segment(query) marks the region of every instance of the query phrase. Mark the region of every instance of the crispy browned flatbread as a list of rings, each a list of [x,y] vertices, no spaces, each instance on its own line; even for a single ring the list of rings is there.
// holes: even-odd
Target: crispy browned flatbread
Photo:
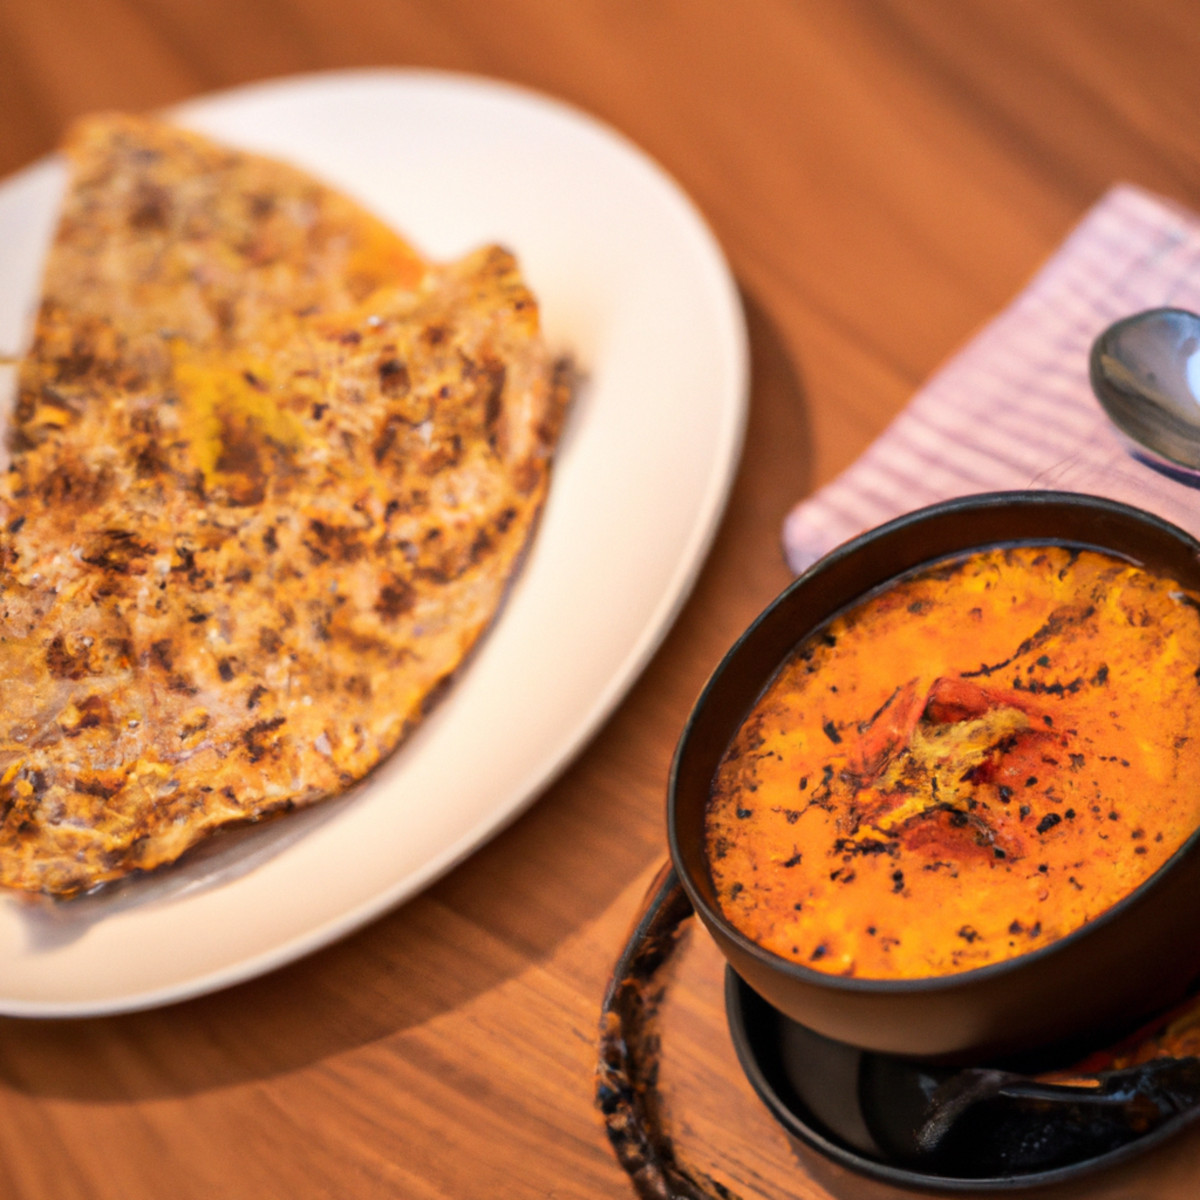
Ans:
[[[10,433],[13,462],[0,490],[0,886],[67,895],[170,862],[217,829],[323,799],[364,777],[420,719],[496,614],[542,507],[567,388],[539,333],[538,308],[509,253],[489,246],[448,267],[429,264],[373,216],[302,172],[153,120],[118,116],[85,120],[66,143],[71,176]]]

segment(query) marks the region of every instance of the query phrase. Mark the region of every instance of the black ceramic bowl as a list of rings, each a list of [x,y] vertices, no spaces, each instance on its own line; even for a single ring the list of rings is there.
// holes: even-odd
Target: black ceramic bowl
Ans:
[[[803,638],[841,609],[906,571],[952,554],[1004,543],[1052,542],[1104,550],[1172,575],[1190,588],[1200,589],[1200,542],[1150,514],[1104,499],[1072,494],[1033,491],[981,495],[946,502],[889,522],[833,551],[786,589],[741,637],[717,668],[694,708],[676,751],[669,784],[668,818],[671,858],[694,908],[733,968],[749,986],[778,1010],[818,1033],[862,1048],[932,1060],[980,1061],[1038,1049],[1069,1039],[1110,1036],[1181,996],[1200,970],[1200,833],[1195,834],[1139,889],[1090,923],[1055,943],[1011,960],[952,975],[906,980],[875,981],[833,976],[781,958],[744,937],[719,912],[704,850],[704,819],[712,778],[729,741],[783,660]]]

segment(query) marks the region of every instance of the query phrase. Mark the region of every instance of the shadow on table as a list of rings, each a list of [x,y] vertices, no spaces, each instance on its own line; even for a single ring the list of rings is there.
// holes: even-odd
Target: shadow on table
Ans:
[[[790,577],[779,546],[780,524],[787,510],[811,488],[811,448],[803,388],[787,347],[764,310],[743,293],[751,348],[752,392],[745,451],[724,519],[692,595],[650,665],[623,703],[549,792],[502,834],[421,895],[357,933],[288,967],[215,994],[142,1013],[64,1021],[0,1019],[0,1084],[25,1094],[104,1102],[186,1095],[286,1074],[349,1050],[386,1039],[400,1039],[556,958],[557,978],[567,972],[579,1010],[564,1015],[562,1038],[592,1062],[590,1040],[608,971],[630,915],[610,910],[620,896],[666,854],[662,814],[669,753],[693,700],[725,650]],[[586,954],[576,966],[566,945],[598,923],[613,933],[604,955]]]

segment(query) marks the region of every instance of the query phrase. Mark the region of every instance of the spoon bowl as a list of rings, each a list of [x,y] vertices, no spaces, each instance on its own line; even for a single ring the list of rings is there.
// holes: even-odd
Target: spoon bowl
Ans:
[[[1140,447],[1138,453],[1153,465],[1200,472],[1200,315],[1178,308],[1156,308],[1132,315],[1109,326],[1093,343],[1089,363],[1092,388],[1111,421]]]

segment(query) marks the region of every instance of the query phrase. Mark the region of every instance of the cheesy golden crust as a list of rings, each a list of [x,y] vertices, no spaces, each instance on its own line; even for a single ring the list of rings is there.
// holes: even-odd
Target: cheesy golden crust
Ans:
[[[1200,598],[1176,579],[1100,551],[1054,543],[985,548],[928,566],[888,583],[808,635],[783,664],[729,744],[715,777],[705,826],[709,862],[723,912],[747,937],[783,957],[825,973],[868,979],[911,979],[950,975],[1002,962],[1058,942],[1108,911],[1148,880],[1190,838],[1200,818],[1200,764],[1193,745],[1200,722],[1196,669],[1200,656]]]
[[[568,387],[541,338],[537,305],[508,252],[489,246],[452,265],[432,265],[358,205],[299,171],[150,119],[105,116],[81,123],[66,144],[71,176],[10,432],[13,462],[0,488],[0,677],[7,681],[0,721],[0,886],[66,895],[170,862],[211,832],[342,792],[391,752],[432,704],[499,609],[542,506]]]

